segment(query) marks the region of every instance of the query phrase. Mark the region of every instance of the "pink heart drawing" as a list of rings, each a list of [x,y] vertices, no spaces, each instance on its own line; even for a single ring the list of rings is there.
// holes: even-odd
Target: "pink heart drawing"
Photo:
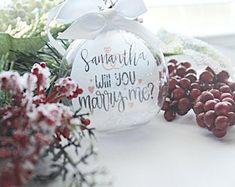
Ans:
[[[132,102],[127,104],[130,106],[128,107],[133,108],[134,107],[134,103]]]
[[[108,54],[111,52],[111,47],[105,47],[104,50],[105,53]]]
[[[138,82],[140,84],[144,81],[141,79],[139,79]]]
[[[94,86],[90,86],[89,88],[88,86],[88,91],[92,94],[94,91],[95,87]]]

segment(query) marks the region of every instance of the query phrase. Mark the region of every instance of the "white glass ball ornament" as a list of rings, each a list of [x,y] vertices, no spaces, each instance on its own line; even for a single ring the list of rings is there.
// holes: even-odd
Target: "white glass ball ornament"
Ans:
[[[146,45],[146,42],[133,34],[129,32],[118,30],[113,30],[102,33],[93,40],[75,40],[68,50],[66,58],[68,62],[72,65],[71,77],[84,91],[81,96],[73,100],[73,104],[74,110],[81,109],[81,113],[90,113],[91,125],[98,131],[115,131],[127,129],[148,123],[160,110],[162,103],[164,90],[167,80],[167,71],[164,62],[164,58],[160,50]]]

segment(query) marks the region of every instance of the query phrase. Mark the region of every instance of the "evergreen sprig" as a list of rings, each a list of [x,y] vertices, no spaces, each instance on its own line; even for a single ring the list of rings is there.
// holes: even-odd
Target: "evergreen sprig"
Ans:
[[[82,167],[93,168],[90,165],[90,160],[97,156],[96,148],[91,144],[87,147],[85,152],[82,153],[82,145],[81,143],[83,139],[83,133],[86,131],[90,137],[94,138],[94,129],[90,129],[84,126],[84,131],[81,133],[75,133],[73,137],[69,139],[62,145],[55,142],[46,150],[43,158],[51,158],[52,165],[50,166],[52,170],[49,174],[43,175],[45,174],[39,174],[35,176],[34,181],[42,183],[47,183],[61,177],[62,181],[70,181],[68,185],[70,187],[78,187],[89,186],[87,187],[101,186],[103,187],[112,185],[110,181],[100,183],[95,179],[99,176],[106,176],[106,171],[102,168],[97,168],[89,169],[85,172],[80,169]],[[76,155],[76,159],[75,159],[70,155]]]

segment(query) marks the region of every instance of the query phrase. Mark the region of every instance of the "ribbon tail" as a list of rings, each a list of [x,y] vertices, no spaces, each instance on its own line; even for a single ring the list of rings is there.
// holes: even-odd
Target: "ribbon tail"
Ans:
[[[49,12],[46,29],[50,45],[51,44],[63,57],[66,53],[66,50],[52,35],[50,31],[50,24],[54,21],[56,21],[60,23],[69,23],[73,21],[82,15],[93,11],[94,12],[98,12],[101,10],[100,9],[104,8],[104,4],[102,0],[86,0],[85,2],[80,0],[68,0],[64,2],[57,6]],[[79,34],[83,34],[81,36],[86,35],[85,31],[83,32],[81,31],[78,35],[79,35],[79,37],[73,37],[73,39],[81,38],[80,35]],[[68,38],[68,33],[64,34],[66,35],[65,39],[69,39],[73,36],[69,37]],[[94,36],[90,36],[86,38],[91,38]]]
[[[126,18],[131,19],[135,19],[139,16],[143,14],[147,11],[147,9],[143,0],[119,0],[115,6],[114,7],[115,10],[121,15]]]
[[[51,11],[49,12],[46,28],[49,41],[49,42],[51,45],[52,46],[63,56],[65,55],[66,51],[64,47],[53,37],[50,31],[50,25],[55,18],[58,13],[63,5],[63,3],[57,6]]]

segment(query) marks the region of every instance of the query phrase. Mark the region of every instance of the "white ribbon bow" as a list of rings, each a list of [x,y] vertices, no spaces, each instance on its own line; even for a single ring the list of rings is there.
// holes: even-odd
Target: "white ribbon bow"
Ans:
[[[143,0],[118,0],[114,7],[110,8],[106,8],[103,0],[66,0],[65,2],[56,7],[49,13],[48,22],[48,36],[51,44],[63,55],[65,55],[66,51],[52,36],[49,30],[50,23],[54,20],[59,23],[73,23],[70,27],[61,34],[59,36],[60,39],[93,39],[101,33],[107,30],[117,29],[131,32],[137,35],[148,43],[150,44],[153,42],[159,43],[154,35],[146,29],[139,23],[132,20],[146,12],[146,8]]]

